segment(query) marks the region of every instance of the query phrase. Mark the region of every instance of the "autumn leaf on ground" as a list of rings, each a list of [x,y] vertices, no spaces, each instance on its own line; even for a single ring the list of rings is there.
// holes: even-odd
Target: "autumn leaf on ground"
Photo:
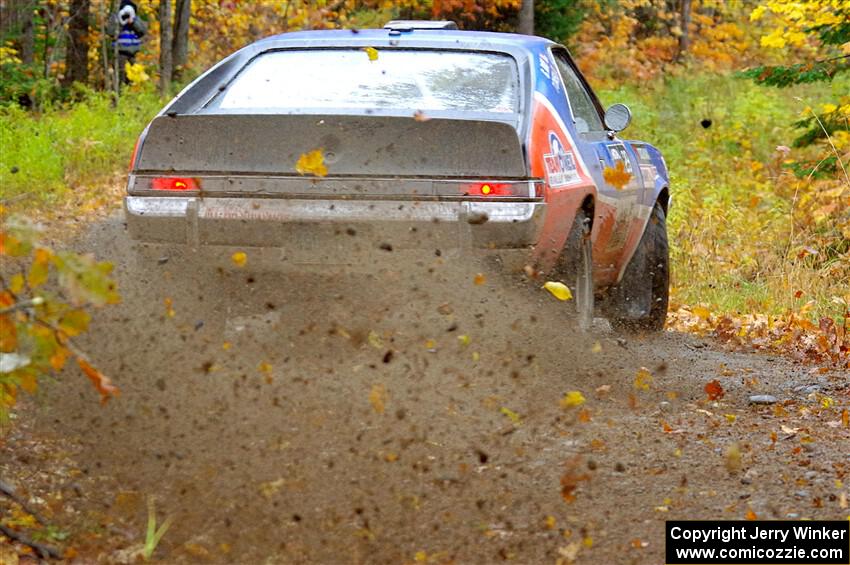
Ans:
[[[581,456],[576,456],[565,462],[565,470],[560,479],[561,489],[561,495],[565,502],[572,503],[576,498],[574,493],[580,481],[587,481],[591,478],[588,474],[581,472],[583,468]]]
[[[618,160],[613,168],[611,167],[606,167],[603,171],[603,176],[606,182],[620,191],[628,184],[632,177],[632,175],[625,170],[624,162],[619,160]]]
[[[745,519],[749,521],[753,521],[758,520],[758,516],[756,514],[752,509],[748,509],[748,510],[745,516]]]
[[[170,297],[166,297],[163,301],[166,309],[166,313],[167,317],[171,318],[175,316],[175,311],[173,308],[173,301]]]
[[[385,410],[385,405],[387,397],[385,385],[381,384],[373,385],[369,394],[369,401],[376,413],[380,414],[384,414]]]
[[[734,442],[727,447],[725,451],[725,465],[730,474],[734,474],[740,471],[742,466],[742,460],[740,448],[737,442]]]
[[[652,375],[648,369],[642,366],[638,371],[635,378],[634,383],[634,387],[639,390],[649,390],[651,385],[653,381]]]
[[[84,373],[91,381],[101,396],[101,403],[105,404],[111,396],[117,397],[120,393],[119,389],[113,385],[111,380],[96,369],[80,356],[77,359],[78,364]]]
[[[583,394],[579,391],[568,391],[565,395],[560,401],[559,403],[561,407],[566,409],[580,406],[586,402],[586,399]]]
[[[506,407],[501,407],[500,412],[506,416],[511,420],[514,425],[521,425],[521,417],[515,412]]]
[[[474,277],[473,281],[475,285],[479,286],[484,284],[486,283],[486,279],[485,275],[481,273],[477,273]]]
[[[319,177],[324,177],[329,173],[324,163],[324,157],[322,148],[321,148],[302,154],[299,158],[295,166],[295,171],[302,175],[310,174]]]
[[[560,282],[548,281],[542,287],[559,300],[566,301],[573,298],[571,291],[566,285]]]
[[[240,251],[236,251],[231,256],[231,260],[233,264],[240,268],[245,266],[247,259],[247,253]]]
[[[371,346],[377,349],[384,349],[384,344],[382,339],[378,333],[373,330],[369,332],[367,339]]]
[[[366,47],[362,50],[366,52],[370,61],[376,61],[378,58],[378,50],[372,47]]]
[[[725,392],[719,381],[715,379],[709,382],[705,385],[704,390],[708,396],[708,400],[715,401],[721,399],[725,394]]]

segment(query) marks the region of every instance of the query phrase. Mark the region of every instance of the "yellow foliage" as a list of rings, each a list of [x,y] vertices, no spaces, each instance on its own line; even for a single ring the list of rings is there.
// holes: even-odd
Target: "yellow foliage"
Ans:
[[[125,70],[127,78],[134,84],[139,84],[148,81],[150,78],[146,72],[144,66],[140,63],[130,64],[128,61],[125,65]]]

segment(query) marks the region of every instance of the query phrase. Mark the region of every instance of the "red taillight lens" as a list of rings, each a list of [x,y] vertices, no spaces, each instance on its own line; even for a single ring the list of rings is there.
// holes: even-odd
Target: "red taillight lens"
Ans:
[[[513,185],[505,183],[481,182],[463,185],[464,195],[469,196],[497,197],[498,196],[514,196]]]
[[[177,191],[198,190],[198,184],[196,180],[191,178],[162,177],[164,178],[155,178],[151,180],[151,188],[155,190]]]

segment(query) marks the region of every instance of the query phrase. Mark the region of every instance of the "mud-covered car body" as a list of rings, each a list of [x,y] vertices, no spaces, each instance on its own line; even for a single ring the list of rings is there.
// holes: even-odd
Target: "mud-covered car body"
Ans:
[[[151,122],[136,144],[124,207],[131,237],[148,242],[182,243],[198,247],[221,246],[279,249],[281,264],[325,263],[344,264],[352,258],[351,250],[438,250],[438,254],[494,253],[545,270],[554,267],[579,209],[592,219],[594,283],[598,289],[616,283],[635,249],[656,201],[667,203],[668,175],[660,153],[648,143],[621,140],[604,126],[602,109],[564,48],[543,38],[487,32],[381,29],[296,32],[266,38],[234,53],[187,87]],[[602,178],[605,167],[615,168],[619,160],[631,177],[626,186],[614,187]],[[319,149],[327,175],[298,169],[299,159]],[[323,86],[342,94],[325,94]]]

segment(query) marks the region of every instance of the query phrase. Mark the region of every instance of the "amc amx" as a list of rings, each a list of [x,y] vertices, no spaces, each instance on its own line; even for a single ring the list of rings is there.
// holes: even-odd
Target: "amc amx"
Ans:
[[[437,251],[446,258],[493,254],[504,263],[565,281],[574,295],[580,326],[591,324],[595,302],[618,328],[663,329],[668,299],[668,254],[665,218],[670,200],[668,174],[661,153],[647,142],[622,140],[618,135],[632,120],[628,107],[618,103],[605,111],[564,47],[543,38],[501,33],[460,31],[450,22],[398,21],[378,30],[304,31],[273,36],[245,47],[214,66],[175,97],[141,134],[134,152],[124,205],[131,237],[144,242],[182,244],[195,248],[276,248],[281,267],[314,263],[343,265],[352,260],[351,246],[364,244],[378,256],[390,246],[395,251]]]

